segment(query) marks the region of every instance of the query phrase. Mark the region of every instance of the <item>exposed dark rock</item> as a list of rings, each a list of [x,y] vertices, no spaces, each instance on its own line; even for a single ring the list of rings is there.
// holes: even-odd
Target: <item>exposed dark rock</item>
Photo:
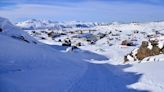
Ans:
[[[90,44],[93,45],[97,42],[94,41],[90,41]]]
[[[43,40],[47,39],[45,37],[41,37],[42,41]]]
[[[155,31],[156,36],[157,35],[161,33],[159,31]]]
[[[135,30],[134,33],[137,34],[140,32],[137,30]]]
[[[100,40],[101,39],[105,37],[106,35],[107,34],[99,33],[98,32],[97,36]]]
[[[129,43],[127,42],[129,41],[125,40],[123,41],[122,41],[121,45],[127,45]]]
[[[125,63],[129,61],[128,56],[132,57],[134,60],[135,62],[137,60],[133,55],[132,51],[131,53],[125,56],[124,57],[124,63]]]
[[[125,56],[124,57],[124,63],[128,62],[129,60],[127,57],[129,56],[127,55]]]
[[[20,40],[25,42],[29,43],[31,43],[27,40],[22,36],[11,36],[12,38]]]
[[[77,46],[81,46],[81,42],[80,42],[75,45]]]
[[[67,40],[66,38],[62,44],[62,46],[71,46],[71,41],[68,37]]]
[[[147,35],[148,38],[153,38],[155,36],[153,35]]]
[[[33,41],[34,44],[37,44],[37,42]]]
[[[4,31],[2,29],[2,28],[0,28],[0,32]]]
[[[62,42],[61,38],[60,40],[59,38],[58,42]]]
[[[31,32],[34,34],[37,32],[33,31]]]
[[[54,32],[52,31],[47,34],[50,38],[51,37],[54,35]]]
[[[161,50],[161,54],[162,52],[164,55],[164,46]]]
[[[48,33],[47,32],[48,37],[54,38],[62,36],[60,35],[62,34],[58,33],[52,31]]]
[[[121,45],[130,46],[134,46],[136,45],[132,42],[127,40],[123,40],[125,41],[122,41]]]

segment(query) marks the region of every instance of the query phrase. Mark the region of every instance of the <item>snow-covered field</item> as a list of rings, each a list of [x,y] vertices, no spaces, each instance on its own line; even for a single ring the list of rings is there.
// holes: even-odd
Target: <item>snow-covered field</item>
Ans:
[[[100,23],[75,22],[70,22],[66,23],[62,22],[42,21],[33,20],[17,23],[18,28],[12,24],[6,19],[0,17],[0,28],[3,30],[0,33],[0,92],[164,92],[164,76],[163,72],[164,60],[164,55],[162,54],[154,56],[146,57],[150,60],[144,59],[139,63],[138,61],[129,61],[128,63],[124,63],[124,56],[140,46],[142,41],[146,41],[150,39],[156,39],[160,40],[160,46],[163,46],[164,28],[164,22],[136,23],[124,24],[114,23],[110,24]],[[132,46],[121,45],[123,40],[126,40],[133,43]],[[62,46],[63,43],[69,45],[69,41],[70,39],[71,46]]]

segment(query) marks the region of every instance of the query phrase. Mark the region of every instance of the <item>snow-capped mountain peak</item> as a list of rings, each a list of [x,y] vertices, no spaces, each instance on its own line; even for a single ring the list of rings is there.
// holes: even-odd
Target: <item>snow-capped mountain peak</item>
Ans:
[[[50,29],[57,30],[61,29],[60,30],[68,28],[86,28],[95,27],[93,26],[98,25],[98,23],[94,22],[96,23],[91,22],[87,22],[75,21],[62,22],[58,22],[47,20],[40,20],[33,19],[29,20],[22,22],[17,23],[16,25],[21,28],[26,29]]]

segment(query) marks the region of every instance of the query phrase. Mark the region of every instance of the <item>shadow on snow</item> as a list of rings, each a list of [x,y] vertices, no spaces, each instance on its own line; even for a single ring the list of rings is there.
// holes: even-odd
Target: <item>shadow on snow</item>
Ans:
[[[143,74],[138,74],[134,72],[127,72],[123,71],[123,69],[131,67],[131,65],[121,65],[101,64],[93,64],[85,61],[93,59],[97,61],[104,61],[109,59],[107,57],[92,52],[80,50],[79,48],[79,50],[65,53],[74,59],[71,60],[75,60],[76,64],[73,63],[74,61],[60,62],[59,61],[57,65],[54,61],[50,63],[48,63],[52,65],[46,67],[43,63],[43,67],[37,67],[33,70],[24,70],[20,66],[18,69],[13,68],[12,67],[13,71],[9,69],[10,72],[9,75],[6,75],[7,79],[3,80],[0,80],[0,90],[6,90],[10,87],[11,90],[16,89],[20,90],[18,86],[23,87],[25,88],[23,89],[28,89],[32,92],[36,91],[43,92],[149,92],[146,90],[141,90],[130,88],[127,87],[127,86],[138,82],[142,75]],[[57,46],[50,46],[57,50],[65,50],[66,48],[67,47]],[[0,68],[0,71],[3,71],[3,72],[0,72],[0,76],[4,72],[7,73],[8,69],[5,65],[4,69]],[[6,86],[2,83],[13,83],[11,82],[15,81],[17,85],[7,84],[7,86]],[[12,92],[26,92],[26,90],[22,91],[24,90],[18,91],[17,90]],[[24,71],[23,72],[19,71],[18,72],[19,68]],[[10,75],[15,75],[15,77],[11,77]],[[4,92],[11,92],[9,91],[1,91]],[[0,78],[4,78],[6,77],[2,76]],[[7,69],[7,70],[4,71],[6,67]],[[23,83],[27,83],[26,85]],[[19,76],[19,78],[16,77]],[[33,87],[31,88],[28,87]]]
[[[94,64],[86,62],[88,66],[88,67],[84,75],[79,78],[79,80],[78,80],[72,85],[71,86],[68,92],[150,92],[147,90],[141,90],[130,88],[127,87],[127,86],[132,84],[137,83],[143,74],[139,74],[134,72],[128,72],[122,71],[127,68],[132,67],[132,65],[120,65],[102,64]],[[74,53],[71,54],[75,57],[78,57],[80,62],[81,61],[89,60],[93,59],[97,61],[104,61],[109,59],[107,57],[91,52],[82,50],[81,49],[79,53],[78,51]],[[57,47],[58,50],[65,50],[67,47],[55,46],[55,48]]]

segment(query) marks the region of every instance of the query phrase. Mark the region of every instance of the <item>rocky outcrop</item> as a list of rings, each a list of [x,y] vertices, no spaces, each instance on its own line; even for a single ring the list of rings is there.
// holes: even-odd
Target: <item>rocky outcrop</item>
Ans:
[[[140,60],[144,59],[145,57],[152,56],[152,50],[151,50],[148,48],[149,42],[145,41],[143,41],[142,44],[138,50],[136,56],[137,59]]]
[[[143,41],[141,45],[137,50],[138,51],[133,52],[135,51],[133,51],[129,54],[124,57],[124,62],[127,62],[132,60],[133,58],[134,61],[139,60],[140,61],[147,57],[152,56],[158,55],[162,53],[164,54],[164,47],[161,49],[159,48],[158,43],[159,43],[158,40],[153,40],[149,41]]]
[[[157,40],[154,40],[150,41],[150,42],[152,46],[152,55],[159,55],[161,52],[161,50],[158,46],[158,41]]]

